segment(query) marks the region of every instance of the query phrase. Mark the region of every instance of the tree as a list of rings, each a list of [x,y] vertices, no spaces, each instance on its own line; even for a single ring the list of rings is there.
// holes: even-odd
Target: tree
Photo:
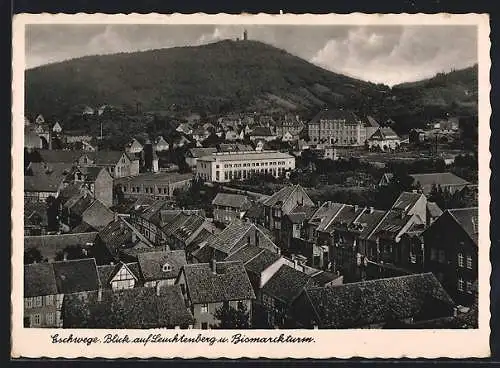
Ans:
[[[39,263],[43,261],[43,257],[41,253],[38,248],[30,248],[24,252],[24,264],[28,264]]]
[[[224,303],[222,307],[216,310],[214,317],[220,321],[220,325],[216,327],[223,329],[246,329],[250,328],[249,314],[246,307],[245,303],[238,303],[237,308],[231,307],[228,303]]]

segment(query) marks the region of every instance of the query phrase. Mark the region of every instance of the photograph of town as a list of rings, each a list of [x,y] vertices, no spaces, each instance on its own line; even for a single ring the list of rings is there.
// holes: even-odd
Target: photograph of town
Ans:
[[[113,329],[478,329],[478,27],[467,25],[342,25],[76,24],[30,24],[25,28],[24,185],[24,328]]]

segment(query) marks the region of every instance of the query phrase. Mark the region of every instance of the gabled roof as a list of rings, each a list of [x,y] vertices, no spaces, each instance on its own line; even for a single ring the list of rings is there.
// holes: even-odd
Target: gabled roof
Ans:
[[[53,150],[43,149],[38,151],[43,162],[50,163],[65,163],[72,164],[80,159],[79,158],[88,152],[84,151],[62,150]]]
[[[82,221],[82,222],[72,229],[71,229],[70,233],[75,234],[80,233],[93,232],[97,232],[98,230],[86,222],[84,221]]]
[[[113,221],[114,217],[114,213],[105,205],[99,200],[94,200],[92,204],[84,210],[83,214],[81,215],[85,217],[87,223],[97,230],[99,230],[107,226],[111,222]]]
[[[336,229],[343,229],[347,230],[352,223],[363,213],[365,207],[350,205],[344,205],[332,218],[329,222],[324,221],[323,224],[318,226],[318,231],[322,230],[325,231],[330,232]]]
[[[417,202],[419,200],[423,197],[423,194],[419,193],[407,192],[402,192],[398,198],[397,198],[392,207],[392,209],[397,209],[401,210],[406,211],[410,210]]]
[[[294,315],[304,321],[313,320],[323,328],[354,328],[384,322],[388,320],[399,320],[414,317],[418,317],[432,309],[443,306],[450,311],[455,304],[432,273],[426,273],[345,284],[333,287],[310,287],[304,290],[294,306]]]
[[[53,265],[58,292],[62,294],[68,294],[86,291],[98,290],[100,286],[99,276],[96,263],[94,258],[90,258],[86,259],[82,259],[59,262],[54,262]]]
[[[402,229],[411,219],[414,215],[407,215],[403,213],[399,210],[388,210],[382,219],[378,224],[368,236],[368,240],[374,240],[380,236],[387,236],[392,237],[396,236]]]
[[[126,267],[129,270],[136,280],[142,280],[142,276],[140,272],[139,266],[137,262],[133,262],[129,263],[118,262],[117,264],[109,265],[103,265],[97,266],[100,282],[101,280],[101,287],[106,288],[111,288],[111,281],[115,275],[119,272],[122,267]]]
[[[450,172],[443,172],[441,173],[434,173],[414,174],[410,174],[411,177],[413,177],[415,183],[419,182],[421,186],[431,186],[434,184],[443,186],[464,185],[470,184],[469,182],[461,178]]]
[[[265,200],[263,203],[266,206],[270,206],[283,205],[293,193],[297,190],[302,190],[303,192],[303,188],[299,185],[294,185],[296,186],[286,186]]]
[[[314,283],[311,277],[305,273],[297,270],[287,265],[282,265],[278,270],[267,282],[262,288],[262,292],[269,296],[279,300],[287,305],[289,305],[298,297],[305,287]]]
[[[207,148],[190,148],[188,151],[191,157],[196,158],[207,156],[209,156],[214,153],[218,151],[217,150],[215,147],[209,147]]]
[[[241,240],[241,238],[247,234],[251,229],[255,229],[255,231],[260,231],[254,225],[250,223],[237,221],[234,221],[231,223],[218,234],[206,245],[212,248],[218,250],[226,254],[229,254],[237,243]]]
[[[93,160],[95,165],[109,166],[110,165],[116,165],[125,153],[121,151],[98,151],[94,152],[87,152],[87,155]]]
[[[311,276],[315,283],[316,284],[321,287],[325,286],[335,280],[341,277],[343,277],[333,273],[325,271],[321,271],[316,273]]]
[[[380,127],[367,139],[372,140],[400,140],[399,136],[389,127]]]
[[[101,302],[98,301],[98,292],[89,292],[65,296],[64,301],[65,318],[64,319],[65,327],[72,328],[130,329],[167,328],[172,328],[176,326],[185,326],[194,324],[194,318],[185,305],[179,285],[160,287],[160,297],[156,293],[156,288],[135,288],[112,291],[103,289]],[[81,310],[87,312],[82,315]]]
[[[29,167],[31,171],[32,175],[24,175],[24,192],[56,192],[61,186],[67,175],[71,169],[71,164],[61,163],[52,163],[48,164],[42,163],[31,163]]]
[[[250,134],[250,136],[259,136],[257,137],[266,136],[273,136],[275,135],[271,132],[270,128],[266,127],[258,126],[259,127],[255,127]]]
[[[255,295],[251,284],[242,262],[216,262],[216,272],[211,271],[211,265],[207,263],[189,264],[184,266],[183,269],[190,299],[193,304],[222,302],[225,301],[238,300],[255,299]]]
[[[92,204],[95,200],[89,195],[77,195],[69,200],[65,203],[65,207],[68,208],[72,215],[83,216],[83,214]]]
[[[321,226],[321,228],[325,228],[329,223],[339,212],[345,204],[328,201],[320,206],[313,214],[309,220],[309,223],[316,225]]]
[[[378,127],[380,126],[378,122],[371,116],[367,116],[366,119],[366,126],[373,127],[379,128]]]
[[[79,246],[85,249],[89,248],[96,240],[98,232],[88,232],[84,233],[78,233],[54,235],[30,236],[24,236],[24,251],[28,250],[32,248],[38,249],[42,255],[43,258],[51,259],[55,257],[59,251],[63,251],[66,247],[75,246]]]
[[[239,209],[244,209],[248,208],[251,204],[247,196],[238,194],[222,193],[217,193],[216,197],[213,199],[212,204],[213,205],[229,207]]]
[[[175,250],[173,251],[158,251],[142,253],[138,255],[138,262],[145,282],[152,281],[169,279],[177,277],[182,267],[187,264],[185,250]],[[169,270],[165,270],[163,266],[167,264],[170,266]]]
[[[186,244],[191,236],[207,221],[203,217],[193,214],[188,217],[188,219],[184,223],[172,232],[173,236],[182,242]]]
[[[478,243],[479,224],[478,217],[478,207],[473,207],[469,208],[449,209],[447,211],[457,223],[470,237],[477,245]]]
[[[54,271],[52,264],[48,263],[38,263],[34,264],[24,265],[24,298],[48,295],[55,295],[58,293]]]
[[[265,270],[280,259],[281,257],[280,255],[271,251],[267,249],[262,249],[260,253],[245,263],[245,267],[247,271],[252,272],[256,274],[259,274]]]
[[[364,208],[363,212],[348,226],[349,231],[357,233],[360,238],[365,239],[375,228],[382,220],[386,213],[386,211]]]
[[[360,119],[356,115],[354,112],[346,110],[340,109],[328,109],[322,110],[308,123],[310,124],[317,124],[321,120],[335,120],[344,121],[347,123],[360,123]]]

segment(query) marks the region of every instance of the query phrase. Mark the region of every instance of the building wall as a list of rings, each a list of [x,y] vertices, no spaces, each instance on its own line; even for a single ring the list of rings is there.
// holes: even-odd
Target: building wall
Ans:
[[[38,202],[45,202],[45,201],[49,196],[53,196],[57,199],[59,192],[24,192],[24,197],[26,200]]]
[[[368,140],[368,147],[370,148],[377,147],[381,149],[381,150],[390,149],[394,150],[395,149],[400,146],[400,142],[401,141],[392,139],[388,140],[378,140],[372,139],[374,140]]]
[[[319,122],[310,124],[308,126],[308,135],[313,143],[323,143],[334,144],[338,146],[359,146],[363,145],[367,138],[367,132],[366,128],[361,121],[353,122],[347,122],[344,120],[337,120],[321,119]]]
[[[171,198],[173,195],[175,190],[184,188],[190,185],[191,179],[186,179],[188,180],[183,180],[174,182],[164,181],[162,182],[158,181],[153,183],[151,182],[144,183],[140,182],[127,182],[120,184],[125,198],[137,198],[147,196],[156,199],[160,199]]]
[[[63,298],[63,294],[56,295],[50,295],[28,298],[24,298],[24,316],[23,316],[26,327],[39,328],[60,327],[62,326],[61,311],[62,302]]]
[[[251,159],[246,159],[226,161],[206,161],[198,159],[196,169],[198,176],[206,181],[219,182],[228,182],[234,179],[239,179],[243,180],[252,176],[258,173],[264,174],[265,173],[278,177],[285,174],[285,172],[295,169],[295,158],[291,156],[289,158],[275,159],[267,159],[259,158],[257,154]]]
[[[470,287],[478,278],[478,269],[477,246],[460,227],[451,219],[449,214],[445,213],[424,233],[424,269],[428,272],[433,272],[456,303],[464,305],[471,305],[474,300],[474,292]],[[460,266],[459,254],[463,255],[463,262]],[[462,290],[460,290],[459,284],[459,280],[463,280]],[[466,261],[470,256],[470,262]]]
[[[109,173],[105,170],[101,170],[101,171],[98,175],[94,184],[94,197],[104,203],[106,206],[111,207],[113,204],[113,179]]]

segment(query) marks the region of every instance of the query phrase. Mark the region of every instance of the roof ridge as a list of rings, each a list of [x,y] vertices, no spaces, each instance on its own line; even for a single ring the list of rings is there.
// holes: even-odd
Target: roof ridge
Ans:
[[[374,227],[370,233],[366,236],[366,239],[369,239],[375,232],[380,226],[382,223],[387,217],[391,211],[390,209],[388,210],[387,210],[380,220]]]

